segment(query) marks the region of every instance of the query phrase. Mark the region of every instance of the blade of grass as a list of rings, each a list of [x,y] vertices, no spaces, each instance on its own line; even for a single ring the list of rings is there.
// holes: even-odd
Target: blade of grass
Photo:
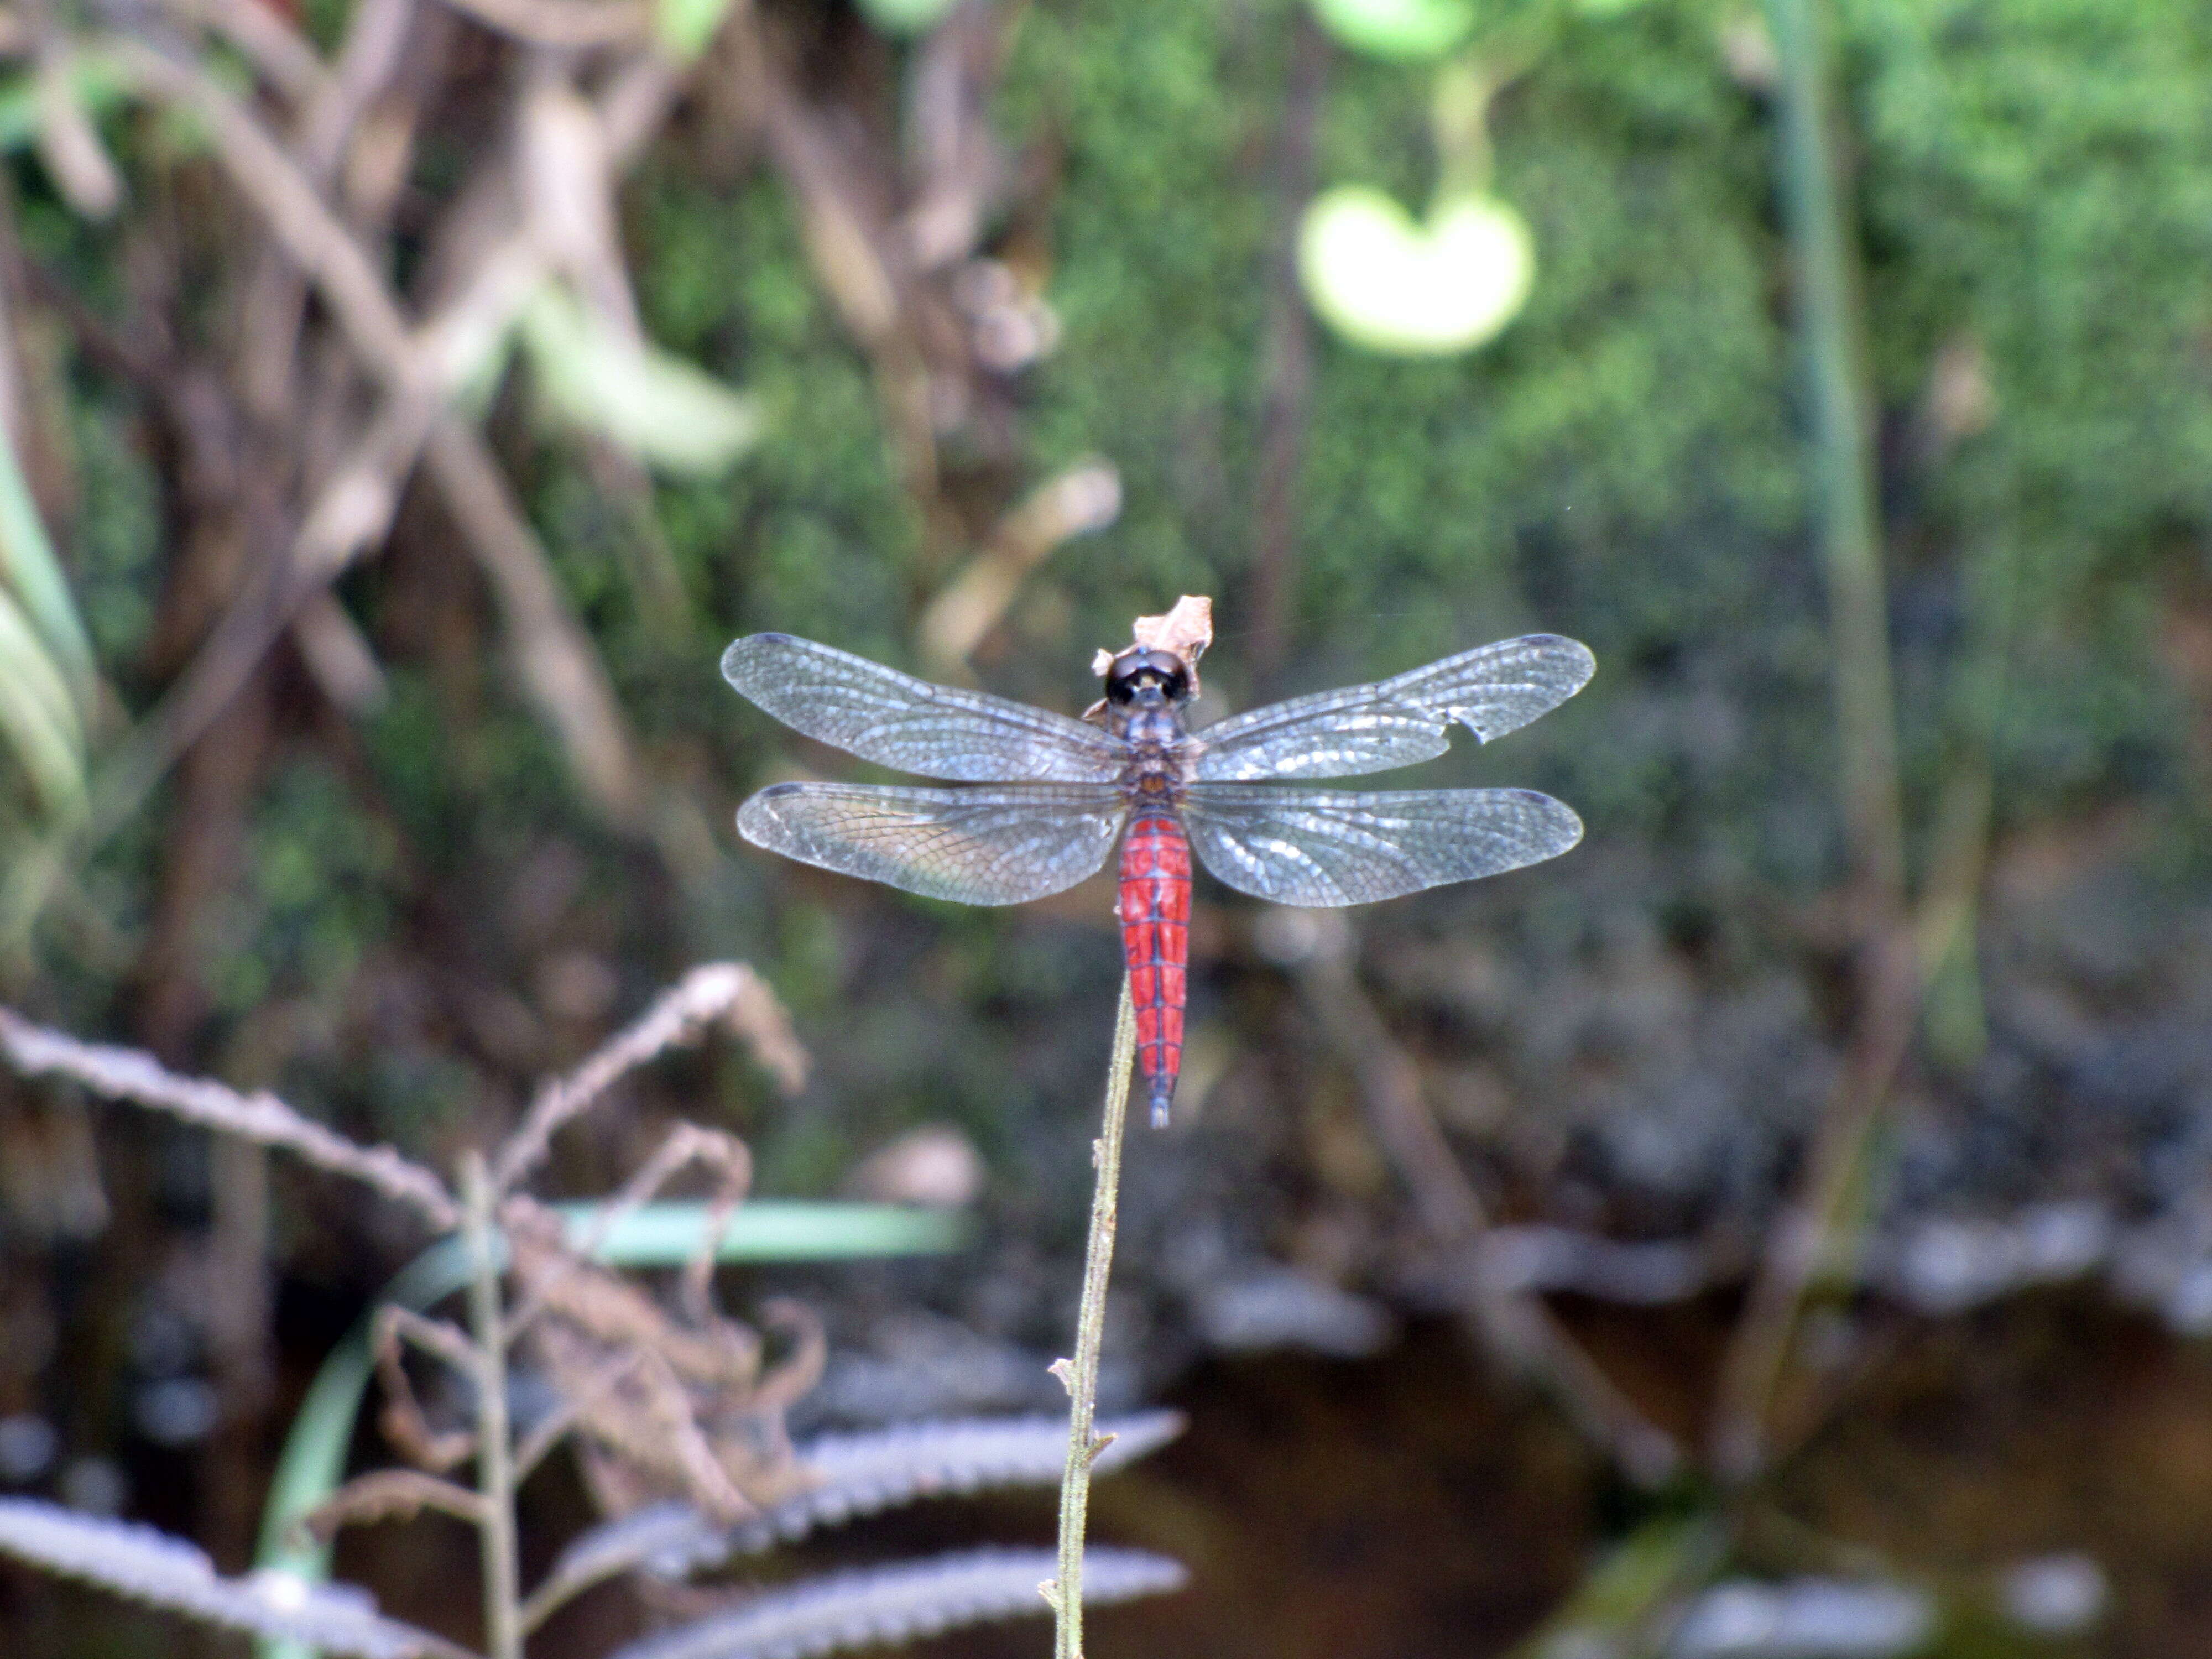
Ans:
[[[0,581],[12,590],[69,684],[78,707],[88,711],[92,708],[94,668],[93,652],[80,615],[17,459],[13,442],[0,430]]]
[[[82,727],[59,672],[7,590],[0,586],[0,729],[32,783],[42,810],[52,821],[70,822],[79,817],[85,796]]]

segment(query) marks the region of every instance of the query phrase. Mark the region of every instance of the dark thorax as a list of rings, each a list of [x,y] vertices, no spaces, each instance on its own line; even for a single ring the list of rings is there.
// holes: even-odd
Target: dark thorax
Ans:
[[[1106,696],[1094,713],[1109,732],[1128,744],[1129,756],[1120,781],[1140,812],[1149,806],[1168,811],[1178,805],[1194,758],[1184,725],[1184,710],[1193,699],[1192,677],[1180,656],[1160,649],[1131,648],[1114,659],[1106,675]]]

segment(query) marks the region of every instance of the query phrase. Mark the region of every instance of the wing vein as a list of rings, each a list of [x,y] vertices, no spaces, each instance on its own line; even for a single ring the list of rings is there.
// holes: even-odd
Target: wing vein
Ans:
[[[1563,854],[1580,840],[1583,826],[1570,807],[1537,792],[1513,789],[1395,792],[1310,791],[1257,785],[1198,784],[1188,792],[1182,814],[1193,847],[1206,867],[1227,885],[1283,904],[1330,906],[1369,902],[1518,868]]]

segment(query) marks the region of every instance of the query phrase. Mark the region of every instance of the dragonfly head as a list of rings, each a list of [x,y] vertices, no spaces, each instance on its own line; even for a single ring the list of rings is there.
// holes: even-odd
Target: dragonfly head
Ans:
[[[1106,672],[1106,692],[1109,702],[1117,706],[1158,707],[1181,705],[1191,698],[1191,676],[1182,657],[1166,650],[1138,647],[1128,649],[1113,659]]]

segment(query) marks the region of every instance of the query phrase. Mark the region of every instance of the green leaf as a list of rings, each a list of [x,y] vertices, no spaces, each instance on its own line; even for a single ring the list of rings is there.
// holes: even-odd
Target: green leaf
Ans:
[[[1395,199],[1370,187],[1348,186],[1328,191],[1309,205],[1300,230],[1299,270],[1314,307],[1339,334],[1370,350],[1400,356],[1444,356],[1468,350],[1493,337],[1521,311],[1534,280],[1534,244],[1524,222],[1512,208],[1486,196],[1468,196],[1438,204],[1428,225],[1417,224]]]
[[[798,1200],[752,1200],[741,1206],[729,1219],[717,1256],[721,1261],[819,1261],[951,1252],[972,1243],[974,1223],[965,1213],[893,1205]],[[597,1259],[620,1268],[682,1267],[696,1253],[711,1208],[705,1204],[675,1200],[640,1206],[622,1218],[599,1247]],[[598,1205],[587,1202],[556,1206],[565,1218],[570,1246],[579,1246],[590,1234]]]
[[[763,426],[757,404],[680,359],[627,339],[587,313],[563,289],[550,285],[541,290],[520,318],[520,336],[548,401],[568,419],[600,432],[648,465],[670,472],[702,476],[721,471],[756,441]]]
[[[67,680],[77,709],[89,711],[95,670],[89,639],[11,445],[0,432],[0,582],[11,589]]]
[[[23,611],[4,589],[0,589],[0,733],[13,749],[50,817],[74,817],[85,805],[85,775],[82,729],[63,677],[34,634]]]
[[[1431,61],[1446,55],[1464,40],[1475,24],[1475,9],[1470,0],[1312,0],[1315,14],[1322,25],[1345,45],[1375,56],[1401,61]]]
[[[728,13],[730,0],[654,0],[654,31],[669,52],[681,62],[690,62],[702,53]]]
[[[951,9],[954,0],[860,0],[860,9],[876,27],[886,33],[906,36],[919,34],[935,26]]]
[[[1565,1659],[1568,1656],[1644,1651],[1635,1638],[1647,1635],[1667,1603],[1690,1592],[1708,1578],[1724,1554],[1726,1528],[1714,1516],[1668,1514],[1646,1521],[1596,1563],[1549,1619],[1509,1656],[1509,1659]]]
[[[38,141],[45,119],[37,72],[33,69],[0,79],[0,152],[28,149]],[[68,69],[73,93],[88,116],[95,119],[124,103],[129,83],[111,61],[95,50],[72,52]]]

